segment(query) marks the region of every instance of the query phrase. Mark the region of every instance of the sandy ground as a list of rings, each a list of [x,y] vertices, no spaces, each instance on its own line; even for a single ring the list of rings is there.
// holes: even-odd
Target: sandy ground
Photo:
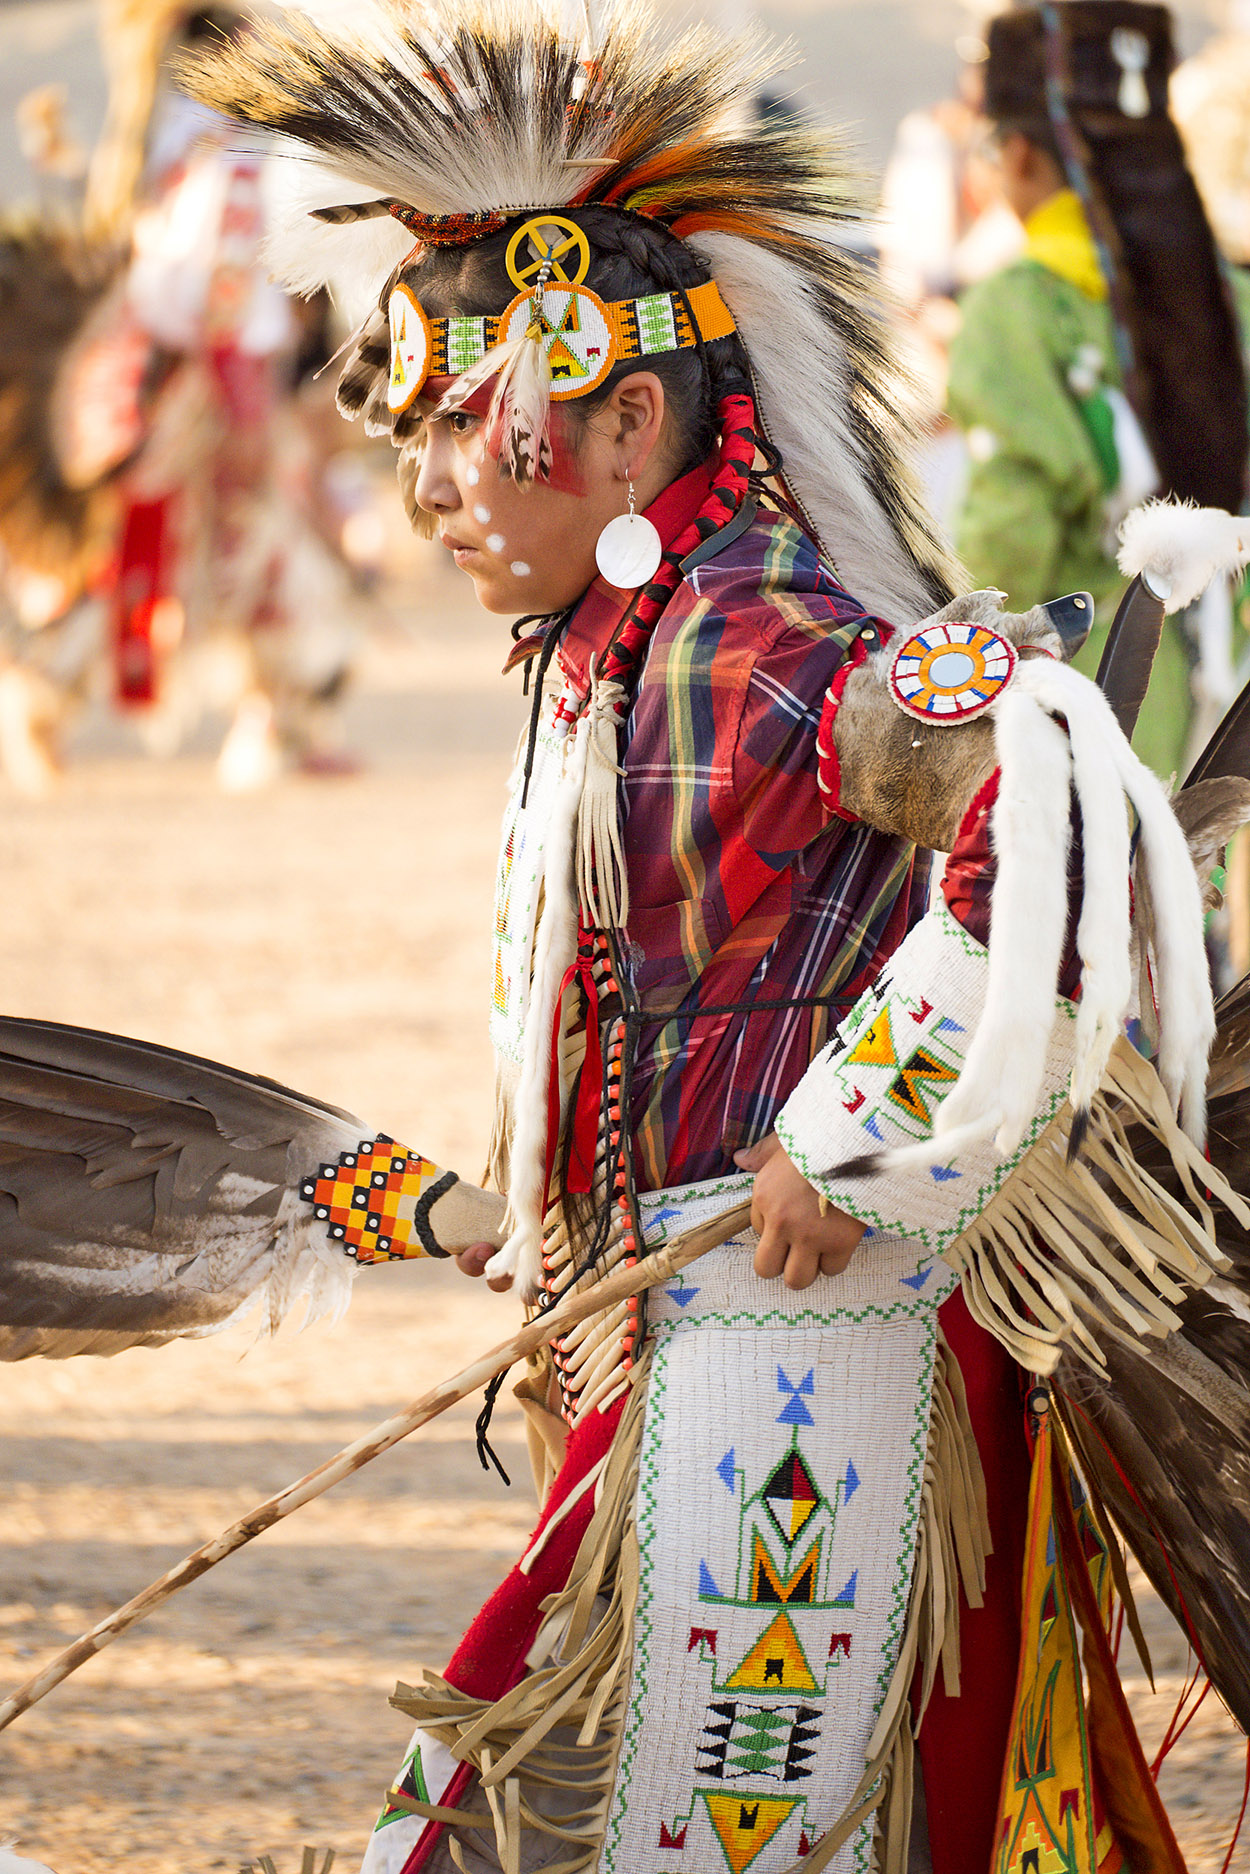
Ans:
[[[501,786],[521,712],[517,681],[497,681],[504,627],[466,608],[445,573],[430,576],[416,617],[371,650],[350,719],[369,771],[337,784],[291,778],[257,799],[222,799],[203,757],[155,767],[120,751],[118,735],[89,727],[61,794],[40,804],[0,795],[0,995],[5,1009],[138,1034],[254,1069],[344,1105],[442,1162],[474,1173],[485,1153],[490,1079],[484,1027],[489,885]],[[0,1829],[62,1874],[196,1874],[272,1853],[280,1874],[295,1874],[302,1843],[331,1846],[352,1867],[408,1727],[385,1698],[421,1662],[441,1664],[468,1616],[517,1554],[534,1510],[516,1411],[502,1406],[494,1442],[516,1480],[511,1491],[477,1466],[468,1407],[460,1408],[222,1566],[104,1654],[0,1739]],[[514,1307],[438,1265],[365,1272],[346,1322],[254,1346],[245,1336],[96,1361],[0,1368],[0,1690],[10,1685],[199,1542],[512,1328]],[[1241,1791],[1245,1748],[1211,1696],[1163,1776],[1193,1874],[1218,1874]],[[1129,1687],[1150,1747],[1161,1732],[1180,1689],[1186,1654],[1155,1604],[1146,1605],[1161,1690],[1153,1698],[1138,1672]],[[1231,1865],[1250,1869],[1250,1838]]]

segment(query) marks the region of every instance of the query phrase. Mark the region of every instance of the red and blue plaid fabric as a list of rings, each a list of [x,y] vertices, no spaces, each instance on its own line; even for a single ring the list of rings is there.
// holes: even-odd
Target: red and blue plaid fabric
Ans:
[[[732,1172],[732,1151],[761,1138],[840,1015],[878,971],[909,926],[919,893],[910,846],[871,828],[828,816],[817,781],[817,738],[826,691],[861,631],[874,620],[841,588],[806,536],[784,514],[762,510],[748,530],[684,580],[654,626],[624,736],[624,834],[630,893],[625,955],[642,1016],[633,1079],[633,1129],[638,1183],[649,1190]],[[572,618],[559,653],[566,672],[581,687],[620,615],[619,596],[599,582]],[[705,470],[669,489],[649,514],[667,539],[707,493]]]

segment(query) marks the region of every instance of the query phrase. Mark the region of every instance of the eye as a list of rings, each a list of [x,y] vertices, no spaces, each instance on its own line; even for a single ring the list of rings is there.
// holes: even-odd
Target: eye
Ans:
[[[480,424],[482,420],[480,416],[470,410],[459,410],[450,413],[445,420],[448,424],[453,435],[460,436],[471,434]]]

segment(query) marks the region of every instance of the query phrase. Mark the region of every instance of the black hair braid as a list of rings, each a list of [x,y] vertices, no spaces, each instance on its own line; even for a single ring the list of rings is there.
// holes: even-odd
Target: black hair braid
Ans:
[[[724,396],[751,390],[750,364],[738,334],[710,341],[703,340],[689,305],[686,310],[696,337],[696,348],[637,360],[622,360],[595,391],[578,400],[577,415],[586,420],[606,401],[619,378],[644,367],[661,378],[676,428],[684,443],[677,471],[680,475],[708,458],[716,446],[719,408]],[[621,210],[586,208],[576,215],[591,241],[592,261],[587,283],[606,300],[633,298],[656,290],[683,293],[710,280],[708,271],[687,246],[657,223]]]

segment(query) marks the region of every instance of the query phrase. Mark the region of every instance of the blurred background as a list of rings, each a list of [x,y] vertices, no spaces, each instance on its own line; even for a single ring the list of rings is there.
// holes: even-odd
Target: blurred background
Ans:
[[[268,152],[180,101],[165,76],[170,48],[235,26],[225,7],[197,13],[130,0],[0,0],[0,1004],[8,1011],[129,1033],[238,1064],[341,1104],[435,1159],[474,1176],[485,1158],[492,1090],[485,1026],[491,879],[502,788],[523,711],[518,677],[501,680],[508,624],[479,612],[445,553],[411,536],[395,488],[392,450],[336,417],[330,359],[351,327],[329,300],[296,305],[269,284],[260,252],[274,177]],[[408,1728],[385,1697],[420,1661],[437,1665],[519,1548],[534,1511],[517,1412],[501,1405],[495,1440],[515,1485],[478,1471],[466,1406],[193,1587],[0,1738],[0,1831],[63,1874],[235,1868],[265,1850],[293,1874],[303,1842],[332,1846],[352,1866]],[[252,1346],[247,1336],[93,1361],[0,1368],[0,1678],[10,1683],[222,1525],[512,1328],[508,1300],[425,1264],[368,1272],[345,1323]],[[988,8],[951,0],[731,0],[710,11],[729,28],[754,20],[796,42],[797,78],[758,102],[847,127],[880,210],[855,243],[889,281],[917,379],[915,424],[933,504],[956,531],[985,445],[982,422],[954,419],[948,377],[980,285],[1017,263],[1027,240],[980,106]],[[1177,7],[1174,105],[1233,283],[1250,257],[1250,7],[1210,0]],[[1226,591],[1215,614],[1181,626],[1151,754],[1163,774],[1180,773],[1239,687],[1247,657],[1242,594]],[[1223,1874],[1245,1770],[1244,1744],[1210,1695],[1160,1769],[1193,1874]],[[1183,1644],[1145,1593],[1158,1691],[1133,1666],[1129,1690],[1151,1751],[1168,1731],[1191,1670]],[[1247,967],[1246,885],[1233,860],[1228,909],[1212,930],[1212,964],[1222,976]],[[1097,493],[1099,552],[1114,601],[1105,534],[1128,458]]]

